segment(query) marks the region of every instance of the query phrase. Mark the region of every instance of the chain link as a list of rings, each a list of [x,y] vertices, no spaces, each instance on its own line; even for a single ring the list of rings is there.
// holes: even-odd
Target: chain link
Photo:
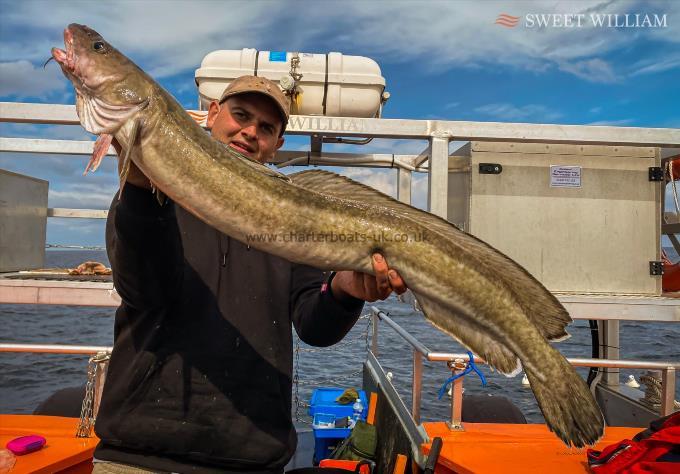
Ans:
[[[96,419],[96,414],[94,413],[95,397],[95,391],[100,364],[107,363],[110,358],[110,353],[106,352],[100,352],[89,358],[88,364],[85,394],[81,408],[81,413],[79,423],[77,428],[76,437],[83,438],[90,438]]]
[[[363,368],[348,374],[323,379],[301,380],[300,375],[300,353],[333,352],[342,351],[356,346],[361,347],[362,341],[366,352],[370,345],[369,336],[371,332],[372,324],[372,318],[371,314],[361,315],[355,326],[358,326],[360,321],[365,321],[365,325],[363,333],[349,340],[346,340],[327,348],[305,347],[301,347],[301,340],[297,338],[294,350],[295,354],[293,378],[293,384],[295,411],[295,422],[306,424],[311,424],[311,421],[301,419],[300,408],[308,409],[310,404],[300,399],[300,386],[310,387],[328,385],[335,385],[342,381],[348,380],[356,377],[363,373]]]

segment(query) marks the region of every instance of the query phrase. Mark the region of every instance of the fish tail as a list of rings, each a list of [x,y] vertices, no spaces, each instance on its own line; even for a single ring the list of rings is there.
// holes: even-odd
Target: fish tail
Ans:
[[[579,448],[596,443],[604,433],[604,421],[603,416],[586,383],[576,372],[566,359],[554,348],[547,347],[552,352],[540,366],[540,372],[534,367],[525,366],[524,368],[532,389],[549,428],[568,446],[572,445]]]

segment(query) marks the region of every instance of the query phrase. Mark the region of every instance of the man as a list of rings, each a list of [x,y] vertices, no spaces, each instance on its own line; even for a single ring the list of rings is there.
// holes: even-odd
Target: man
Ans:
[[[150,181],[132,164],[122,196],[113,200],[107,224],[107,248],[114,273],[114,282],[123,301],[116,314],[113,351],[96,427],[101,441],[95,452],[95,473],[118,472],[220,472],[280,473],[296,448],[296,435],[291,419],[292,323],[303,342],[324,347],[340,341],[358,319],[365,300],[385,299],[393,290],[402,293],[406,286],[380,255],[373,255],[374,276],[344,270],[326,276],[318,269],[296,264],[251,248],[218,232],[172,202],[160,207],[151,193]],[[232,82],[219,101],[210,104],[207,124],[214,138],[252,159],[264,163],[281,147],[289,112],[288,101],[275,83],[259,77],[245,76]]]

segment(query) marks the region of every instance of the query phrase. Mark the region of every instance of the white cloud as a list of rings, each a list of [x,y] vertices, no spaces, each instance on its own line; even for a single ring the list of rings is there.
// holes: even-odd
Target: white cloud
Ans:
[[[94,136],[85,130],[79,125],[61,125],[41,124],[19,123],[0,123],[0,136],[8,137],[34,138],[68,140],[83,140],[94,141]]]
[[[427,210],[428,208],[428,186],[429,178],[427,174],[423,173],[417,173],[412,175],[411,200],[412,205],[420,209]]]
[[[606,120],[591,122],[586,125],[605,126],[625,126],[633,124],[635,120],[631,118],[626,119],[614,120]]]
[[[562,115],[561,113],[551,110],[544,106],[535,104],[530,104],[522,106],[517,106],[507,103],[491,103],[473,109],[477,112],[500,120],[517,121],[524,121],[528,120],[539,121],[553,121],[559,119]]]
[[[675,20],[680,16],[680,2],[644,2],[633,0],[558,2],[547,0],[512,3],[493,1],[420,2],[414,1],[374,2],[356,1],[330,1],[258,2],[173,1],[165,9],[159,1],[122,1],[105,3],[62,1],[57,9],[48,1],[28,0],[21,2],[3,2],[2,27],[0,31],[0,60],[10,62],[27,60],[37,64],[45,60],[51,46],[62,44],[61,31],[67,24],[74,21],[91,25],[110,41],[156,76],[162,77],[193,70],[205,54],[216,49],[239,49],[244,47],[315,52],[344,51],[378,57],[382,60],[438,71],[454,68],[483,68],[505,65],[538,73],[555,68],[588,80],[610,82],[629,71],[629,64],[608,62],[605,56],[624,50],[644,36],[670,45],[679,42]],[[668,27],[645,31],[605,28],[505,28],[493,23],[500,12],[520,16],[533,12],[576,13],[619,13],[632,11],[656,11],[668,14]],[[662,48],[654,48],[650,62],[662,63],[666,54]],[[305,27],[300,27],[300,14],[303,10]]]
[[[166,3],[159,1],[139,1],[127,0],[103,3],[72,1],[61,1],[56,9],[52,2],[37,0],[21,2],[3,2],[3,45],[0,56],[4,60],[19,60],[44,61],[49,56],[51,47],[63,45],[62,31],[70,22],[82,23],[94,28],[116,47],[135,60],[145,63],[145,68],[154,76],[161,77],[196,68],[198,60],[214,49],[237,49],[258,44],[272,30],[267,30],[277,18],[277,10],[283,7],[269,2],[236,2],[222,3],[211,1],[177,1]],[[25,34],[25,30],[39,33]]]
[[[354,180],[372,187],[381,192],[389,195],[396,198],[396,175],[394,170],[390,169],[385,170],[381,169],[357,168],[341,168],[338,173]]]
[[[20,60],[8,62],[0,62],[0,96],[13,96],[20,99],[31,97],[41,97],[56,92],[63,92],[66,88],[66,84],[59,69],[54,67],[48,67],[43,69],[41,66],[36,66],[26,60]]]
[[[595,58],[572,63],[562,62],[558,65],[560,70],[571,73],[581,78],[591,82],[608,83],[614,83],[622,81],[622,77],[617,74],[609,63],[599,58]]]
[[[638,62],[631,66],[632,71],[631,76],[635,76],[660,72],[673,69],[680,67],[680,55],[676,54],[665,58],[651,58],[653,59],[646,58],[643,60]]]
[[[50,207],[84,209],[108,209],[114,195],[117,190],[117,185],[102,186],[90,183],[71,183],[59,188],[49,190],[48,201]]]

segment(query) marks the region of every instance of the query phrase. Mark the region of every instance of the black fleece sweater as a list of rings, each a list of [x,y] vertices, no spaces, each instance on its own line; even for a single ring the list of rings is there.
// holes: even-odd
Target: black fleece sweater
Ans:
[[[325,276],[320,270],[288,261],[251,248],[218,232],[171,202],[159,206],[150,192],[127,184],[121,200],[114,198],[107,223],[107,249],[113,270],[114,284],[123,301],[115,315],[114,346],[95,430],[101,441],[95,452],[95,459],[121,462],[163,471],[182,472],[280,472],[295,451],[297,440],[291,417],[292,357],[292,324],[304,342],[319,346],[331,345],[343,338],[357,320],[364,303],[360,300],[338,303],[330,291],[320,292]]]

